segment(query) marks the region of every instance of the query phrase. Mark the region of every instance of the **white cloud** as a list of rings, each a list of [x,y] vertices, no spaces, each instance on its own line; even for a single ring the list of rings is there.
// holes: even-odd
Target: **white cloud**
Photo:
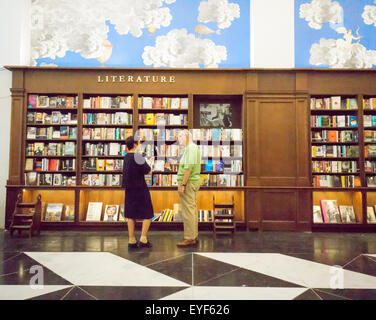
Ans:
[[[217,22],[218,28],[223,29],[227,28],[231,26],[233,20],[240,17],[240,8],[238,4],[234,3],[229,3],[228,0],[209,0],[200,2],[198,21],[204,23],[213,22]]]
[[[32,0],[31,13],[31,36],[32,64],[36,64],[35,59],[48,57],[53,59],[64,56],[68,50],[80,53],[85,58],[97,58],[101,56],[103,48],[102,44],[106,40],[109,29],[106,24],[107,19],[114,25],[117,32],[122,35],[131,34],[136,37],[140,37],[144,30],[152,26],[158,29],[169,25],[172,19],[169,9],[163,5],[172,3],[177,0],[94,0]]]
[[[51,63],[49,64],[44,62],[40,64],[40,66],[47,67],[58,67],[58,65]]]
[[[212,41],[208,39],[204,39],[196,38],[194,34],[188,34],[186,29],[175,29],[170,31],[167,35],[157,37],[155,47],[147,46],[145,47],[142,57],[145,65],[152,65],[155,67],[165,67],[188,68],[198,68],[202,65],[207,68],[217,68],[220,62],[227,59],[227,51],[225,46],[218,46]]]
[[[362,14],[362,18],[363,18],[365,24],[371,25],[372,23],[376,28],[376,6],[366,5]]]
[[[321,29],[323,23],[339,23],[343,22],[343,9],[337,1],[332,2],[331,0],[313,0],[309,3],[305,3],[300,6],[300,18],[304,18],[308,23],[311,28],[316,29]]]
[[[310,51],[311,55],[310,60],[310,64],[315,65],[329,65],[330,68],[354,68],[358,69],[365,68],[372,68],[373,65],[376,65],[376,51],[372,50],[367,50],[364,46],[359,43],[350,43],[342,39],[325,39],[321,38],[319,44],[313,44]]]

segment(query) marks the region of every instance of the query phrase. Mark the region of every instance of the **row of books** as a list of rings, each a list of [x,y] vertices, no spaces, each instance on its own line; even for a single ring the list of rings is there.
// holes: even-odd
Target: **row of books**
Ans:
[[[129,135],[130,137],[133,133],[133,129],[123,128],[83,128],[83,134],[82,139],[87,140],[93,139],[96,140],[106,140],[104,139],[111,140],[125,140]]]
[[[311,132],[312,142],[345,142],[343,143],[350,142],[358,142],[358,131],[354,130],[344,130],[340,131],[336,130],[323,130],[321,131],[313,131]]]
[[[176,143],[171,145],[161,144],[156,145],[148,143],[143,143],[138,151],[142,154],[147,157],[151,157],[155,156],[162,157],[181,157],[184,152],[184,147]]]
[[[372,97],[370,98],[364,98],[363,101],[363,109],[368,110],[372,110],[376,109],[376,98]]]
[[[354,207],[350,205],[338,205],[338,200],[321,200],[320,205],[313,205],[313,223],[336,223],[338,224],[343,223],[357,223]],[[375,214],[376,206],[367,206],[367,223],[376,223],[376,219]]]
[[[84,98],[83,104],[83,108],[86,109],[131,109],[133,108],[134,100],[133,96],[118,96],[114,97],[104,96],[95,96],[97,97]]]
[[[36,185],[41,186],[75,186],[76,184],[76,176],[69,175],[65,174],[55,173],[56,174],[45,173],[41,173],[34,171],[33,172],[29,172],[25,173],[25,185],[30,186]]]
[[[330,96],[332,97],[318,98],[311,98],[310,105],[311,110],[321,110],[325,109],[330,110],[354,110],[358,109],[357,100],[356,98],[344,98],[340,96]]]
[[[104,159],[90,158],[82,161],[82,169],[85,171],[122,171],[123,169],[123,160],[109,159]]]
[[[244,179],[242,174],[238,175],[222,174],[217,175],[209,174],[201,174],[201,186],[222,187],[231,187],[244,186]],[[149,174],[145,176],[145,180],[148,186],[154,186],[165,187],[178,186],[177,178],[177,174]]]
[[[135,134],[135,138],[139,141],[177,141],[179,133],[184,129],[162,129],[158,128],[154,129],[148,128],[139,128],[136,132]]]
[[[170,222],[174,221],[174,217],[175,213],[174,210],[170,209],[165,209],[160,213],[155,214],[153,218],[152,217],[152,221],[159,222]]]
[[[240,145],[234,144],[236,145],[199,145],[200,150],[201,154],[201,158],[216,157],[242,157],[242,147],[241,143]]]
[[[117,204],[106,204],[103,212],[103,202],[89,202],[86,214],[86,221],[103,221],[110,222],[125,221],[126,219],[124,215],[124,204],[119,205]]]
[[[77,139],[77,127],[63,126],[58,127],[60,128],[52,127],[27,127],[27,139],[42,139],[46,140],[61,139],[61,140],[68,139]]]
[[[323,145],[321,146],[313,146],[311,147],[312,151],[312,157],[336,157],[340,158],[345,157],[352,158],[359,157],[359,146],[355,146],[335,145]]]
[[[213,210],[198,210],[198,221],[201,222],[213,222]]]
[[[218,160],[207,160],[201,163],[201,171],[204,172],[221,172],[228,173],[232,172],[234,173],[238,173],[242,171],[242,161],[240,160],[232,160],[228,161]]]
[[[25,164],[25,171],[33,171],[31,170],[40,171],[74,171],[76,167],[76,160],[74,159],[49,159],[47,158],[37,159],[27,158]]]
[[[82,174],[82,180],[81,182],[83,186],[121,186],[122,176],[123,175],[117,174]]]
[[[376,142],[376,131],[364,131],[364,141],[367,142]]]
[[[51,143],[37,142],[35,143],[28,143],[26,149],[26,156],[75,156],[76,152],[76,142],[55,143]]]
[[[313,186],[316,187],[325,187],[346,188],[350,188],[359,187],[361,186],[360,177],[351,175],[347,176],[333,175],[316,175],[318,176],[313,176]]]
[[[242,129],[238,129],[218,128],[214,128],[206,129],[203,128],[199,129],[191,129],[192,136],[194,141],[242,141]]]
[[[133,117],[132,113],[122,112],[118,112],[114,113],[84,113],[83,116],[83,124],[86,125],[90,125],[113,124],[132,125],[133,123]]]
[[[62,203],[50,203],[42,202],[41,215],[42,221],[50,222],[67,221],[74,221],[75,211],[74,205],[65,205]]]
[[[376,172],[376,162],[374,161],[370,161],[366,160],[365,163],[365,172],[368,173]]]
[[[114,143],[85,143],[84,148],[84,155],[89,156],[125,156],[126,152],[126,145],[124,144],[118,143],[112,142]]]
[[[358,165],[357,161],[312,161],[312,172],[315,173],[354,173],[358,172]]]
[[[45,112],[27,112],[27,124],[77,124],[77,113],[73,113],[69,112],[67,113],[63,113],[59,111],[53,111],[49,113]]]
[[[139,124],[152,125],[187,125],[188,121],[188,115],[186,114],[182,114],[176,115],[172,114],[156,113],[157,114],[151,113],[148,113],[144,114],[139,114]]]
[[[141,109],[188,109],[188,98],[186,97],[148,97],[144,96],[146,97],[139,97],[138,100],[138,108]]]
[[[356,128],[358,125],[356,116],[348,115],[347,116],[343,115],[333,116],[325,115],[321,115],[319,116],[311,116],[311,127],[314,128],[323,128],[328,127],[335,128],[348,127],[352,127]]]
[[[63,95],[55,96],[50,96],[34,94],[29,94],[28,97],[28,108],[66,108],[68,109],[77,108],[78,102],[78,96],[67,96]]]
[[[363,119],[364,123],[364,127],[376,127],[376,116],[372,115],[364,115],[364,121]]]
[[[376,157],[376,145],[365,145],[364,149],[365,153],[365,156],[366,158],[371,157]]]
[[[234,218],[233,214],[234,214],[233,210],[228,208],[223,208],[225,209],[218,209],[216,210],[213,218],[214,220],[214,222],[226,223],[227,222],[233,222]],[[229,216],[228,218],[222,217],[217,217],[217,215],[225,216]]]

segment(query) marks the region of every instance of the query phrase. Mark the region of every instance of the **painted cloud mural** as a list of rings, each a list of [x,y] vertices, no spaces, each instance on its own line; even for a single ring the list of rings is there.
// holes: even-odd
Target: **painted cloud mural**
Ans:
[[[324,24],[328,24],[331,29],[326,28],[326,33],[333,35],[333,30],[336,37],[328,38],[320,38],[319,42],[311,44],[309,60],[309,64],[315,66],[327,65],[331,68],[372,68],[376,63],[376,51],[367,49],[367,47],[361,43],[364,37],[361,33],[359,23],[372,24],[376,25],[376,7],[368,5],[364,6],[364,11],[361,18],[357,17],[358,26],[353,29],[346,27],[346,16],[343,8],[338,1],[324,0],[310,0],[312,1],[301,4],[299,8],[299,18],[305,20],[310,28],[315,30],[319,30],[323,28]],[[354,16],[358,12],[351,12]],[[296,40],[296,49],[299,44]],[[355,19],[352,16],[353,24]],[[360,1],[355,5],[360,5]]]
[[[228,60],[229,54],[227,46],[235,38],[229,33],[223,36],[220,30],[231,28],[236,20],[239,20],[241,8],[239,3],[246,8],[249,14],[249,0],[103,0],[32,0],[31,11],[31,65],[45,66],[50,65],[60,65],[61,61],[69,66],[68,55],[76,54],[75,59],[83,62],[85,67],[85,60],[95,59],[98,66],[103,66],[110,61],[125,61],[138,63],[137,67],[149,66],[158,67],[198,67],[217,68]],[[249,16],[243,19],[246,25],[243,43],[249,43]],[[244,55],[249,67],[249,44]],[[124,51],[119,54],[120,48],[128,48]],[[216,44],[217,40],[221,40],[221,45]],[[129,66],[124,63],[116,66]],[[246,67],[245,64],[237,67]],[[178,29],[174,24],[179,24]],[[233,50],[240,45],[235,45]],[[91,62],[94,67],[96,62]]]

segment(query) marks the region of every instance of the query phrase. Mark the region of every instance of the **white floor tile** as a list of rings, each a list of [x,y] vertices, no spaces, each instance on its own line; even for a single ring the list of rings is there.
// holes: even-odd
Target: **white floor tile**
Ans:
[[[281,254],[255,253],[197,253],[197,254],[233,265],[277,278],[306,287],[313,288],[339,288],[343,286],[344,288],[363,289],[376,289],[376,277],[371,276],[347,270],[340,270],[336,269],[331,266],[297,258]]]
[[[307,288],[279,288],[241,287],[205,287],[197,286],[185,289],[164,298],[160,300],[291,300],[308,290]]]
[[[32,298],[46,294],[65,289],[72,286],[47,285],[40,289],[34,289],[30,287],[32,286],[26,285],[0,285],[0,300],[23,300]]]
[[[76,285],[87,286],[142,286],[151,287],[158,286],[167,287],[174,286],[181,287],[189,286],[189,284],[179,281],[155,271],[110,253],[104,252],[63,252],[59,253],[53,252],[24,252],[30,257],[68,281]]]

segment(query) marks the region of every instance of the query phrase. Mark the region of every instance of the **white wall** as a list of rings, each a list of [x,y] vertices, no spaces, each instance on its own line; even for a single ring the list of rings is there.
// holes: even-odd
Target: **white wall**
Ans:
[[[29,16],[30,0],[0,0],[0,12],[1,16],[0,23],[0,113],[0,203],[0,229],[4,228],[5,216],[5,187],[8,176],[9,160],[10,124],[11,114],[11,99],[9,89],[12,83],[11,72],[2,68],[5,65],[25,65],[30,61],[29,56],[30,49]]]
[[[252,0],[250,8],[251,12],[251,68],[293,68],[295,64],[294,45],[294,0]]]

